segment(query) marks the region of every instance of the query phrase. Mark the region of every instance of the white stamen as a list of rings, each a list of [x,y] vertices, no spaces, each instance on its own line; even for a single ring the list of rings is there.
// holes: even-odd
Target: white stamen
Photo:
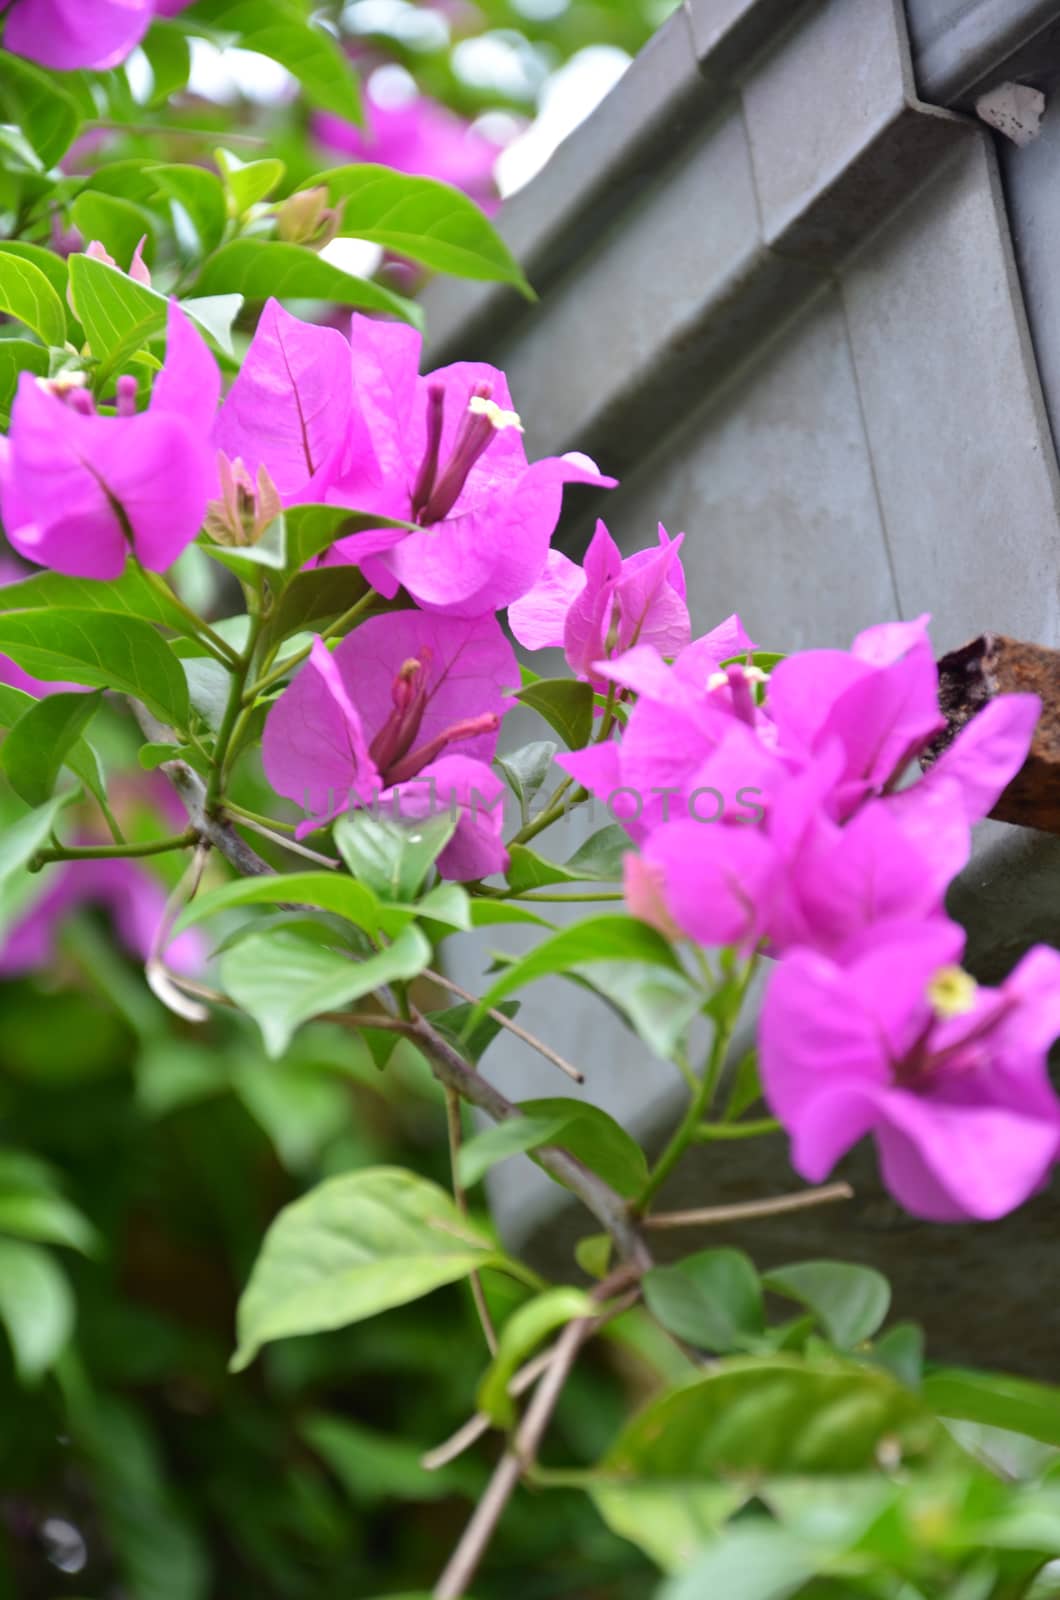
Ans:
[[[740,667],[745,680],[750,683],[764,683],[768,681],[769,674],[757,666],[752,665]],[[721,670],[714,673],[708,678],[706,687],[708,692],[730,686],[727,671]]]
[[[520,417],[514,410],[506,410],[498,406],[494,400],[475,395],[470,398],[469,411],[476,415],[485,416],[496,431],[502,431],[509,428],[513,428],[520,432],[524,432]]]

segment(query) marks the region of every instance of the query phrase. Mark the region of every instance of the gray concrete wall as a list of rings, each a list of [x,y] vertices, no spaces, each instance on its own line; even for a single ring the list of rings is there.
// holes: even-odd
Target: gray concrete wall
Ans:
[[[477,356],[506,367],[532,454],[584,448],[623,480],[613,495],[575,498],[561,537],[576,550],[599,512],[627,548],[651,542],[657,520],[683,531],[694,623],[701,631],[735,608],[766,648],[842,644],[870,621],[931,611],[940,652],[988,627],[1060,645],[1060,482],[1054,440],[1060,427],[1060,111],[1050,113],[1038,144],[1004,147],[966,112],[978,92],[1014,74],[1047,90],[1060,74],[1060,0],[908,0],[908,17],[897,0],[686,0],[595,114],[502,214],[501,225],[543,295],[532,309],[492,287],[439,286],[427,297],[434,358]],[[941,1353],[1042,1370],[1060,1350],[1056,1197],[1043,1197],[1005,1224],[978,1230],[933,1229],[897,1217],[864,1154],[855,1161],[859,1199],[843,1216],[772,1226],[752,1239],[764,1260],[829,1248],[878,1263],[895,1277],[901,1310],[927,1320]],[[1060,841],[990,824],[954,897],[978,972],[994,977],[1037,937],[1060,942]],[[671,1073],[572,988],[548,984],[530,992],[522,1019],[588,1069],[593,1097],[651,1137],[672,1099]],[[772,1151],[711,1150],[685,1177],[674,1199],[734,1198],[791,1182],[781,1140]],[[553,1244],[563,1235],[562,1196],[521,1162],[500,1173],[496,1195],[505,1226]],[[1000,1359],[997,1326],[968,1324],[965,1271],[988,1270],[1000,1300],[996,1317],[1037,1331]],[[489,1069],[514,1096],[567,1091],[548,1068],[506,1044],[494,1046]],[[498,929],[461,957],[460,978],[477,983],[490,948],[517,949],[517,935]]]

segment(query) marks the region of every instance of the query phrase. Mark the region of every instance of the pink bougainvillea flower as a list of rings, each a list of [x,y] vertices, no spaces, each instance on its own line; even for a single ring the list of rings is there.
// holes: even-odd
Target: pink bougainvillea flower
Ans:
[[[464,879],[502,870],[507,859],[500,836],[502,787],[490,768],[501,718],[511,703],[507,693],[519,678],[515,656],[493,617],[470,621],[403,612],[371,619],[343,641],[333,654],[317,639],[309,659],[270,711],[261,745],[266,774],[274,790],[300,805],[307,815],[298,832],[303,835],[351,807],[374,805],[399,816],[417,817],[452,807],[458,816],[457,832],[438,860],[442,875]]]
[[[167,898],[163,885],[141,865],[127,859],[69,861],[49,868],[44,891],[0,941],[0,976],[13,977],[53,966],[59,934],[68,917],[81,907],[96,906],[108,912],[120,939],[132,955],[146,961],[163,916]],[[202,966],[206,949],[197,929],[184,932],[167,947],[166,962],[180,972],[193,972]]]
[[[413,175],[436,179],[464,191],[490,216],[498,209],[499,199],[492,175],[500,147],[465,120],[430,97],[421,94],[397,104],[387,104],[374,97],[369,84],[363,98],[366,125],[363,130],[333,114],[315,114],[310,125],[320,143],[350,159],[385,166]]]
[[[529,591],[543,570],[566,482],[613,487],[585,456],[571,455],[528,463],[504,374],[482,363],[458,363],[419,378],[420,334],[402,324],[376,322],[355,314],[351,332],[357,419],[364,427],[352,432],[344,470],[329,489],[328,500],[417,524],[417,532],[394,529],[369,530],[339,541],[331,555],[356,563],[377,590],[390,598],[402,584],[423,608],[471,618],[503,608]]]
[[[621,739],[558,755],[557,762],[596,797],[604,801],[636,842],[643,842],[659,825],[689,814],[716,815],[716,803],[700,791],[724,783],[724,807],[749,821],[758,795],[740,797],[741,792],[770,786],[787,768],[758,733],[760,714],[751,693],[751,682],[744,669],[722,670],[722,664],[754,647],[735,615],[682,650],[671,667],[654,646],[641,643],[616,660],[597,663],[600,675],[637,697]],[[729,747],[726,773],[704,769],[730,735],[737,741]]]
[[[241,370],[224,400],[214,427],[213,443],[231,461],[239,460],[252,482],[264,467],[285,504],[322,499],[342,460],[355,420],[351,414],[353,386],[350,345],[339,331],[299,320],[270,298],[264,309]]]
[[[150,0],[13,0],[7,11],[2,43],[5,49],[47,67],[62,70],[107,70],[120,64],[139,45],[157,10],[170,14],[181,7],[169,0],[165,7]]]
[[[26,372],[20,376],[8,438],[0,442],[0,515],[12,547],[28,560],[73,576],[106,579],[120,576],[129,552],[151,570],[166,570],[200,530],[216,471],[208,439],[219,392],[219,373],[205,343],[173,301],[169,307],[166,363],[156,378],[148,411],[136,414],[136,379],[117,379],[117,416],[99,416],[87,388],[57,380],[49,384]]]
[[[572,672],[602,691],[607,684],[594,669],[595,662],[623,654],[637,644],[653,646],[663,657],[674,657],[690,643],[691,633],[683,570],[678,555],[684,534],[671,541],[660,523],[658,548],[637,552],[625,560],[603,522],[599,520],[582,568],[556,549],[549,551],[544,572],[535,587],[509,608],[509,622],[516,639],[528,650],[562,646]]]
[[[955,964],[963,945],[962,930],[941,920],[921,924],[880,926],[841,964],[817,952],[794,950],[771,976],[760,1025],[761,1070],[768,1104],[792,1135],[792,1163],[809,1182],[824,1179],[841,1155],[869,1132],[876,1141],[884,1182],[909,1212],[936,1221],[991,1220],[1011,1212],[1040,1186],[1060,1153],[1060,1107],[1047,1074],[1046,1051],[1060,1031],[1060,953],[1040,945],[1030,951],[999,989],[981,988]]]

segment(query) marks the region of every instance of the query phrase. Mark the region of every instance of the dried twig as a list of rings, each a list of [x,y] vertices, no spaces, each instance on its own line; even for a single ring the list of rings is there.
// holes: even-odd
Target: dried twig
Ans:
[[[847,1183],[839,1182],[820,1187],[766,1199],[681,1211],[654,1214],[643,1219],[642,1226],[651,1229],[661,1229],[713,1225],[772,1216],[854,1198],[854,1191]]]
[[[502,1011],[488,1007],[486,1015],[562,1071],[575,1082],[581,1084],[585,1082],[585,1076],[578,1068],[568,1062],[547,1044],[516,1023]],[[473,1005],[477,1003],[478,998],[448,978],[432,969],[426,969],[424,976],[459,998]]]

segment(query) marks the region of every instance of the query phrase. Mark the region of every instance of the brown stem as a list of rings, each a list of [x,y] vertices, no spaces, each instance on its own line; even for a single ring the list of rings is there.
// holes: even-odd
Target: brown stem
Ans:
[[[655,1214],[643,1219],[642,1226],[651,1229],[664,1229],[717,1224],[768,1217],[853,1198],[855,1192],[848,1184],[840,1182],[821,1187],[766,1199],[690,1210]]]
[[[585,1081],[584,1074],[541,1040],[517,1024],[502,1011],[489,1007],[486,1013],[489,1017],[562,1071],[574,1081],[581,1084]],[[474,1005],[478,998],[443,975],[431,969],[427,969],[424,976],[464,1001]]]
[[[462,1600],[499,1521],[523,1473],[532,1463],[581,1346],[590,1336],[597,1321],[593,1316],[575,1319],[564,1328],[554,1346],[550,1362],[517,1429],[510,1449],[503,1455],[456,1548],[433,1592],[433,1600]],[[594,1299],[603,1300],[630,1282],[631,1270],[625,1267],[592,1290]]]

